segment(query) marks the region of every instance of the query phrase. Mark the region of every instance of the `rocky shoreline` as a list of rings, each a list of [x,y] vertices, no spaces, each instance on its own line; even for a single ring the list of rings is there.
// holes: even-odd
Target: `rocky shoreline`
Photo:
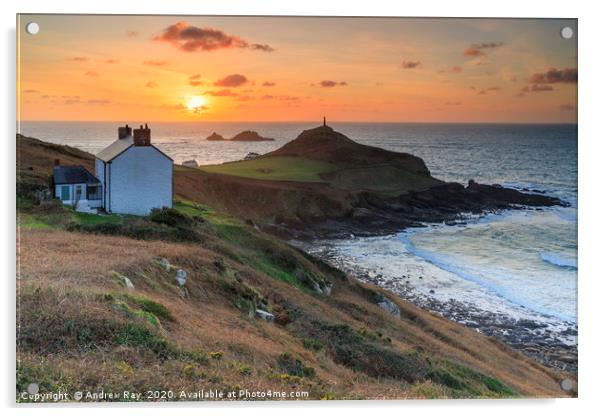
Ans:
[[[341,269],[362,281],[374,284],[386,289],[420,308],[471,328],[478,332],[494,338],[546,366],[556,370],[569,372],[576,375],[578,367],[578,344],[567,341],[573,337],[576,341],[577,331],[577,325],[565,321],[563,328],[553,328],[544,321],[534,319],[516,318],[503,314],[484,310],[475,305],[453,299],[444,302],[433,297],[420,294],[413,286],[412,282],[424,277],[407,274],[402,277],[401,281],[393,281],[389,279],[385,279],[382,275],[359,268],[351,268],[340,263],[332,252],[327,250],[319,252],[312,251],[312,253],[333,266]]]
[[[483,215],[510,209],[541,209],[552,206],[569,206],[566,202],[554,197],[544,195],[542,191],[526,189],[521,191],[496,185],[480,184],[470,180],[467,186],[453,182],[441,184],[422,191],[413,191],[394,197],[387,197],[371,192],[361,192],[353,195],[352,207],[349,211],[335,215],[313,217],[300,214],[297,220],[285,220],[264,225],[265,230],[285,238],[303,241],[310,241],[318,239],[330,239],[347,238],[351,236],[374,236],[390,234],[409,228],[422,227],[427,223],[435,223],[458,224],[463,222],[466,216]]]

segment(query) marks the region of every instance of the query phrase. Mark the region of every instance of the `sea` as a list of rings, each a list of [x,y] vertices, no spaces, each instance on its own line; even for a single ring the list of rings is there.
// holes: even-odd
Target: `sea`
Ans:
[[[336,265],[350,272],[378,277],[377,282],[394,291],[412,277],[412,291],[441,302],[462,302],[484,311],[540,321],[557,328],[577,327],[577,194],[577,125],[559,124],[440,124],[404,123],[333,123],[329,125],[357,142],[390,150],[410,153],[422,158],[435,178],[466,184],[470,180],[539,193],[560,198],[570,206],[506,211],[468,217],[455,224],[431,224],[388,235],[362,238],[350,235],[347,239],[315,241],[306,249],[317,255],[327,256]],[[276,149],[297,136],[302,130],[315,127],[321,123],[231,123],[205,122],[157,123],[151,125],[153,143],[178,163],[193,159],[200,164],[216,164],[241,159],[251,152],[262,154]],[[19,127],[20,133],[54,143],[65,144],[95,153],[116,139],[118,122],[22,122]],[[228,138],[243,130],[254,130],[263,136],[274,138],[271,142],[211,142],[203,140],[214,131]],[[576,336],[566,341],[576,344]]]

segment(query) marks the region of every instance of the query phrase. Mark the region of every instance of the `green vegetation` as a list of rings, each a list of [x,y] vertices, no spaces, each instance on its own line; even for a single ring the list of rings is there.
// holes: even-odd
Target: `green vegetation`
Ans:
[[[455,397],[508,397],[517,396],[517,393],[498,380],[455,362],[443,359],[430,360],[432,364],[432,370],[430,376],[433,382],[448,387],[451,391],[451,395]]]
[[[109,214],[111,215],[103,214],[102,215],[87,213],[73,212],[72,218],[74,222],[84,225],[110,224],[123,224],[123,216],[116,214]]]
[[[302,377],[312,377],[316,374],[314,368],[305,365],[300,359],[293,357],[290,353],[286,352],[279,355],[277,362],[278,368],[285,373],[291,376]]]
[[[260,158],[252,160],[226,163],[220,165],[202,166],[197,169],[210,173],[215,173],[255,179],[282,181],[315,182],[325,182],[320,175],[335,170],[336,166],[326,162],[298,157],[290,157],[283,156],[279,157],[272,157]]]

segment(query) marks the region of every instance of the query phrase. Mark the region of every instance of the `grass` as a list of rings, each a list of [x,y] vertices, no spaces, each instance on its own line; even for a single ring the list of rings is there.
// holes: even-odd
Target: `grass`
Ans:
[[[288,157],[276,157],[261,158],[248,161],[243,161],[226,163],[219,165],[202,166],[197,169],[210,173],[215,173],[242,177],[254,179],[284,181],[313,182],[325,182],[320,175],[326,173],[336,170],[336,166],[325,162],[297,157]]]
[[[107,224],[123,224],[123,217],[117,214],[105,215],[101,215],[89,213],[73,212],[72,219],[76,222],[80,224],[88,225]]]

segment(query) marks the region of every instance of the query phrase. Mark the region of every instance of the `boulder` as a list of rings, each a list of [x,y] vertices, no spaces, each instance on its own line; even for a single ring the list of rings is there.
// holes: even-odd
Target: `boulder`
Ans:
[[[187,274],[185,270],[181,269],[178,269],[176,273],[176,279],[178,283],[180,286],[184,286],[186,282],[187,278]]]
[[[272,322],[275,320],[275,316],[272,314],[268,312],[261,309],[256,309],[255,311],[255,315],[260,318],[268,322]]]
[[[130,279],[126,276],[122,276],[123,283],[125,287],[129,289],[133,289],[135,288],[133,284]]]
[[[171,265],[169,261],[167,259],[163,258],[159,258],[157,261],[159,265],[160,265],[165,268],[166,271],[168,271],[171,269]]]
[[[378,301],[378,306],[386,311],[390,314],[394,316],[399,318],[400,316],[400,310],[398,306],[392,301],[383,296],[381,301],[379,303]]]

